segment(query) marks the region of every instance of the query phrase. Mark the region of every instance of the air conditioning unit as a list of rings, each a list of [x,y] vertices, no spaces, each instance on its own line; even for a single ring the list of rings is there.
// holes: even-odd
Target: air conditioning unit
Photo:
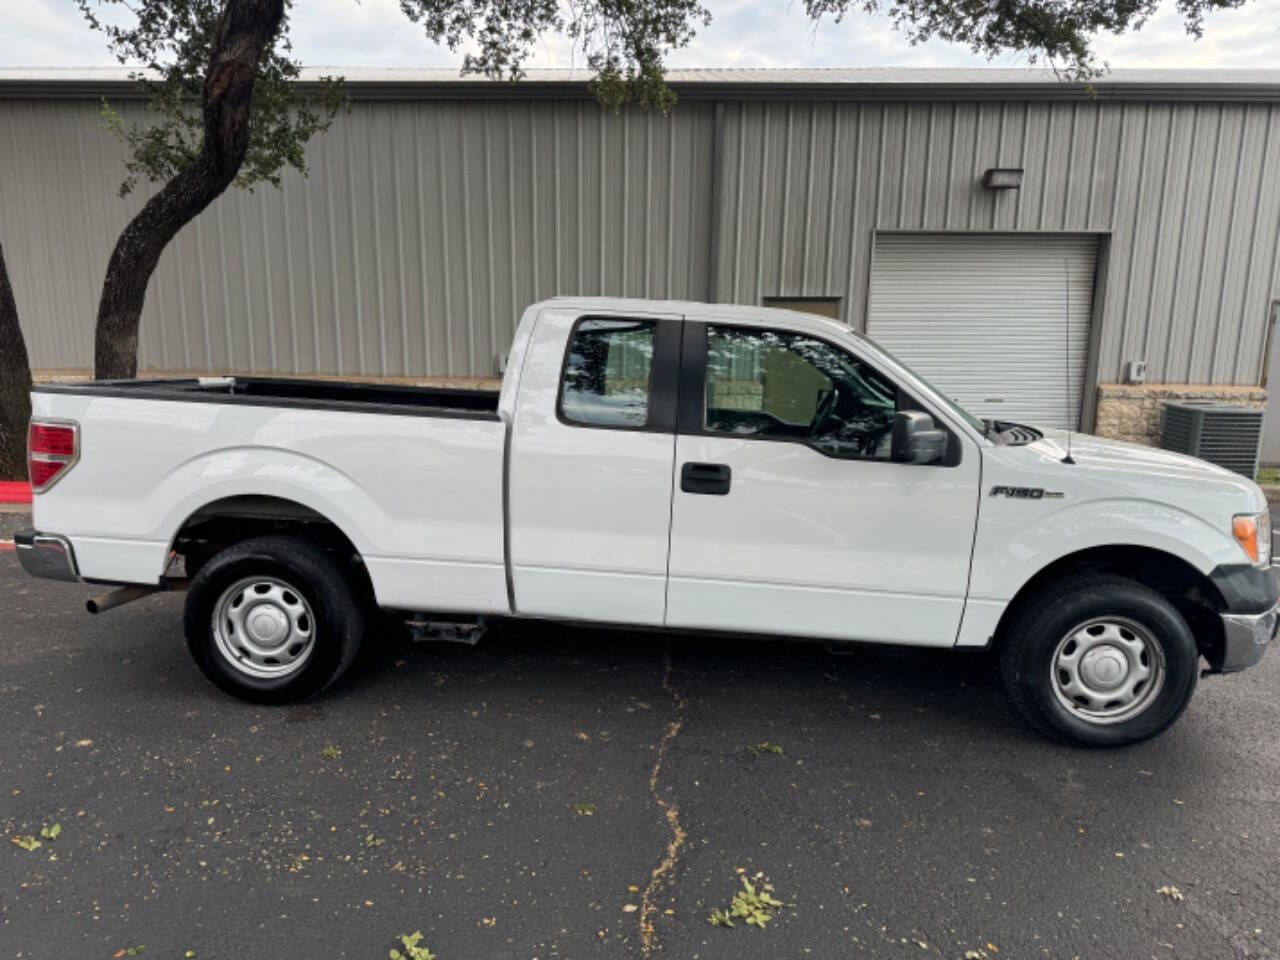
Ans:
[[[1264,410],[1209,402],[1182,401],[1163,403],[1161,445],[1163,449],[1191,455],[1253,479],[1257,472]]]

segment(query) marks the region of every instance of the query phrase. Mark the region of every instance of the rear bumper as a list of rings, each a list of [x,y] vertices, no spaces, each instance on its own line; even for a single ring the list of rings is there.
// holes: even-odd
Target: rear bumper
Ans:
[[[18,559],[26,572],[35,577],[72,582],[80,580],[73,549],[69,540],[61,535],[26,530],[15,533],[14,540]]]
[[[1280,621],[1280,604],[1264,612],[1247,614],[1225,613],[1221,615],[1223,627],[1223,639],[1222,662],[1214,666],[1215,672],[1233,672],[1245,669],[1257,663],[1274,637]]]

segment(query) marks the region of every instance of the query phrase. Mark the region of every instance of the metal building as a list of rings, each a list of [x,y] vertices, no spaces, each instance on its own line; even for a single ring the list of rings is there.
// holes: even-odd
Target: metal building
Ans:
[[[436,71],[348,71],[351,108],[309,150],[311,177],[287,176],[283,188],[228,193],[171,244],[152,283],[142,329],[140,363],[144,371],[259,371],[420,378],[492,379],[525,304],[555,294],[600,294],[807,306],[867,332],[978,414],[1089,428],[1149,440],[1158,397],[1213,395],[1262,403],[1274,302],[1280,293],[1280,71],[1118,71],[1089,90],[1028,70],[678,70],[670,76],[680,102],[670,118],[629,110],[613,117],[597,107],[580,75],[538,71],[517,86],[462,79]],[[142,197],[119,198],[123,151],[98,119],[104,95],[131,117],[142,113],[120,71],[0,71],[0,229],[35,368],[67,372],[89,367],[97,290],[111,245]]]

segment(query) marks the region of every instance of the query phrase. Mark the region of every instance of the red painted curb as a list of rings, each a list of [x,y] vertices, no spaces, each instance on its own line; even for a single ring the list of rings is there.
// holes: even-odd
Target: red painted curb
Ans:
[[[30,484],[24,481],[12,482],[0,481],[0,503],[15,504],[28,504],[32,502],[32,494]]]

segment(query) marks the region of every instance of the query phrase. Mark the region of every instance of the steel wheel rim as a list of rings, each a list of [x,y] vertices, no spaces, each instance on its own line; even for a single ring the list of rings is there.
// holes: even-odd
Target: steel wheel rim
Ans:
[[[240,673],[255,679],[278,679],[292,675],[303,667],[314,651],[316,636],[316,621],[311,606],[300,590],[275,577],[259,576],[240,579],[222,591],[214,607],[212,627],[217,650],[227,664]]]
[[[1067,632],[1057,644],[1049,667],[1051,684],[1057,701],[1070,715],[1092,724],[1107,725],[1123,722],[1139,715],[1147,709],[1159,695],[1165,681],[1166,669],[1163,649],[1150,630],[1134,621],[1119,617],[1100,617],[1083,622]]]

